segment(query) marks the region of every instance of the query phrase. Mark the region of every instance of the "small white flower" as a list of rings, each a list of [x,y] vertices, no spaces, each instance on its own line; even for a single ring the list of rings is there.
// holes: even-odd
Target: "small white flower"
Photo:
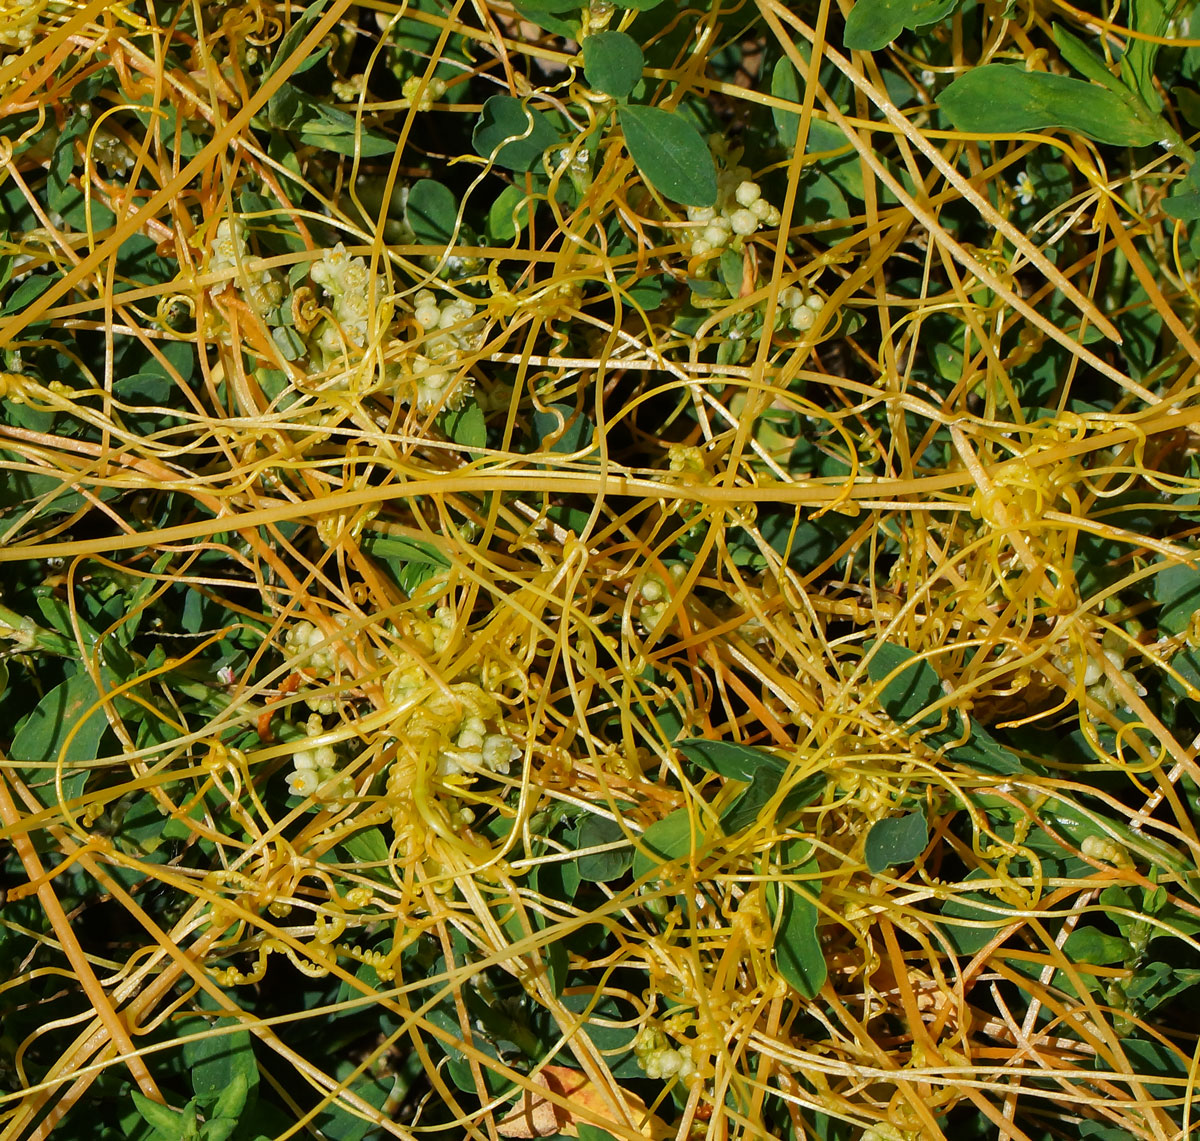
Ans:
[[[1027,171],[1023,170],[1017,175],[1014,188],[1018,199],[1022,205],[1029,205],[1036,196],[1036,186]]]
[[[317,789],[322,781],[316,770],[298,768],[287,776],[289,795],[304,797],[312,795]]]

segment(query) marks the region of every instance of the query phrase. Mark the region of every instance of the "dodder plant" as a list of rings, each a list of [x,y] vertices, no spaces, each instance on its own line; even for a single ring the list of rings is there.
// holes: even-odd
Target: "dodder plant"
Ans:
[[[1109,8],[858,0],[855,6],[638,2],[213,4],[36,0],[0,9],[0,402],[3,682],[0,1124],[5,1138],[511,1137],[1168,1139],[1190,1133],[1197,1040],[1188,1002],[1200,973],[1195,819],[1200,698],[1196,340],[1198,52],[1189,5]]]

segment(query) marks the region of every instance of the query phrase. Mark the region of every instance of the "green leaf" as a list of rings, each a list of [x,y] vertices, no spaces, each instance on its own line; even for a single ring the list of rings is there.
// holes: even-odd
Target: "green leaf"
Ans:
[[[972,722],[970,737],[964,743],[947,750],[946,756],[953,761],[983,772],[1004,775],[1035,771],[1032,767],[1022,762],[1018,756],[995,740],[978,722]],[[961,719],[955,710],[952,716],[952,727],[942,733],[933,734],[926,739],[926,744],[936,748],[942,743],[961,737]]]
[[[1168,13],[1160,0],[1129,0],[1131,28],[1142,35],[1128,39],[1121,63],[1122,76],[1149,110],[1156,113],[1162,109],[1162,100],[1154,84],[1154,67],[1162,45],[1157,39],[1169,35]]]
[[[992,893],[993,889],[977,892],[967,891],[956,894],[944,903],[941,910],[943,919],[964,920],[962,924],[944,921],[941,926],[949,942],[959,954],[974,955],[995,937],[998,930],[1012,921],[1006,913],[1015,910],[1013,905],[997,898]],[[966,878],[966,882],[991,878],[991,873],[984,869],[974,869]]]
[[[442,428],[450,439],[466,448],[483,449],[487,444],[487,432],[486,419],[482,410],[474,400],[470,400],[458,409],[445,412],[440,418]]]
[[[680,808],[648,827],[642,835],[635,851],[633,862],[634,877],[639,879],[666,863],[687,859],[700,848],[703,838],[698,819],[686,808]]]
[[[190,1073],[193,1093],[201,1104],[215,1103],[214,1114],[235,1117],[245,1105],[252,1092],[256,1091],[259,1079],[258,1068],[254,1057],[251,1036],[247,1030],[229,1030],[233,1024],[227,1019],[220,1019],[210,1026],[212,1033],[184,1044],[183,1056]],[[234,1104],[237,1090],[241,1091],[241,1101]],[[199,1029],[206,1024],[198,1021],[194,1029]]]
[[[369,533],[360,540],[361,548],[370,555],[384,560],[400,588],[411,598],[427,580],[443,573],[451,564],[437,547],[423,540],[404,537],[387,537]]]
[[[450,243],[456,227],[458,215],[458,202],[453,192],[446,186],[432,179],[420,179],[410,188],[405,207],[406,219],[418,243],[443,247]]]
[[[327,5],[327,0],[314,0],[292,24],[287,33],[274,50],[271,62],[263,74],[263,82],[268,78],[295,53],[301,42],[316,24]],[[308,70],[318,62],[329,50],[329,44],[322,44],[311,56],[301,59],[289,74],[293,76]]]
[[[713,206],[717,199],[717,184],[715,164],[707,144],[696,128],[679,113],[652,107],[625,106],[620,109],[620,121],[628,151],[641,174],[663,195],[684,205]]]
[[[319,103],[313,103],[315,116],[302,124],[299,131],[301,142],[347,156],[376,157],[393,154],[396,146],[394,141],[361,125],[354,115]]]
[[[1200,94],[1191,88],[1179,85],[1175,85],[1171,90],[1172,101],[1175,107],[1184,120],[1193,128],[1200,128]]]
[[[789,59],[781,57],[774,66],[771,79],[771,95],[777,99],[796,105],[800,104],[800,93],[796,70]],[[772,115],[781,143],[788,148],[790,154],[794,149],[800,124],[800,114],[796,111],[772,106]]]
[[[798,877],[813,877],[813,886],[801,886],[791,881],[767,884],[768,905],[773,919],[778,915],[778,924],[774,950],[778,969],[784,980],[805,998],[815,998],[827,979],[827,968],[818,933],[819,912],[816,903],[820,890],[818,861],[811,859],[795,867],[793,874]]]
[[[676,748],[690,760],[709,771],[733,780],[744,782],[752,781],[762,770],[773,775],[777,781],[783,777],[788,767],[785,761],[761,749],[732,742],[690,738],[676,742]]]
[[[1093,928],[1076,928],[1068,937],[1063,945],[1063,950],[1073,962],[1103,965],[1124,962],[1131,952],[1128,942],[1122,938],[1101,932]]]
[[[560,7],[561,0],[513,0],[513,6],[516,12],[522,19],[534,24],[570,40],[576,40],[580,32],[580,22],[579,18],[580,6],[579,0],[574,0],[569,8]],[[570,17],[558,13],[572,13]]]
[[[389,857],[389,844],[379,828],[370,828],[354,834],[340,843],[353,860],[366,864],[382,864],[387,862]]]
[[[600,1127],[584,1122],[576,1122],[576,1128],[579,1141],[616,1141],[612,1134]]]
[[[472,144],[477,154],[508,170],[523,172],[533,169],[547,149],[560,143],[561,137],[548,117],[541,112],[527,106],[520,99],[506,95],[497,95],[489,98],[484,104],[480,118],[473,131]]]
[[[190,1101],[182,1112],[152,1101],[137,1090],[131,1090],[132,1097],[138,1112],[146,1123],[153,1127],[159,1135],[172,1141],[192,1141],[199,1137],[196,1120],[195,1104]]]
[[[846,19],[843,43],[846,48],[853,50],[872,51],[885,47],[905,30],[923,27],[941,20],[953,10],[959,0],[857,0]]]
[[[550,440],[548,450],[558,453],[573,454],[587,449],[593,442],[596,432],[596,426],[587,415],[576,411],[573,406],[565,403],[547,405],[545,410],[535,411],[531,419],[534,438],[539,450],[547,450],[546,440]]]
[[[609,882],[622,876],[633,865],[634,851],[624,832],[616,821],[601,816],[588,816],[578,830],[578,845],[580,849],[611,845],[621,845],[608,851],[591,853],[579,856],[575,862],[581,879],[591,882]]]
[[[601,31],[588,36],[583,42],[584,72],[590,87],[616,98],[623,98],[629,95],[641,79],[644,59],[641,49],[632,37],[620,31]]]
[[[888,716],[900,726],[913,722],[910,727],[916,729],[937,725],[941,719],[940,713],[931,712],[920,718],[921,713],[944,696],[939,676],[930,664],[908,648],[891,643],[868,642],[865,648],[871,652],[866,668],[871,681],[876,684],[884,683],[880,696],[880,702]]]
[[[1083,41],[1074,35],[1062,23],[1055,23],[1052,27],[1052,36],[1064,59],[1071,67],[1087,78],[1128,97],[1129,92],[1120,81],[1108,69],[1104,61],[1090,50]]]
[[[1183,564],[1166,565],[1154,577],[1154,596],[1159,605],[1158,626],[1162,634],[1176,635],[1188,629],[1194,612],[1200,608],[1200,569]]]
[[[1193,221],[1200,218],[1200,164],[1193,162],[1182,179],[1177,183],[1174,192],[1162,201],[1164,212],[1170,216],[1183,221]],[[1200,119],[1200,99],[1197,99],[1197,118]]]
[[[220,1094],[211,1114],[206,1121],[203,1132],[205,1141],[226,1141],[237,1127],[245,1107],[250,1089],[245,1073],[239,1071],[234,1073],[228,1084]],[[255,1070],[255,1082],[258,1074]]]
[[[488,233],[495,242],[511,242],[520,231],[528,227],[534,206],[524,188],[512,184],[505,187],[497,197],[488,211],[487,222]]]
[[[921,855],[928,843],[928,826],[923,810],[918,810],[899,817],[887,818],[874,823],[869,831],[865,845],[865,858],[869,872],[877,874],[894,865],[911,862]]]
[[[747,789],[722,813],[720,824],[725,834],[732,834],[757,821],[763,810],[779,793],[781,776],[773,770],[761,769],[752,779]],[[820,797],[826,787],[827,779],[824,773],[817,773],[810,776],[784,794],[774,817],[777,820],[812,803]]]
[[[85,711],[98,701],[99,694],[90,676],[81,671],[45,694],[13,738],[9,753],[11,760],[48,766],[61,762],[69,776],[73,764],[96,760],[100,741],[109,726],[103,708],[98,706],[84,717]],[[87,771],[76,772],[65,791],[68,796],[81,790]],[[35,775],[35,780],[50,780],[54,774],[48,769]],[[51,786],[43,792],[52,802],[54,794]]]
[[[1060,128],[1075,131],[1099,142],[1125,146],[1146,146],[1166,136],[1166,127],[1159,121],[1144,122],[1130,101],[1103,87],[1068,77],[1042,72],[1029,72],[1019,65],[988,64],[970,69],[948,86],[940,95],[939,104],[957,130],[992,135]]]

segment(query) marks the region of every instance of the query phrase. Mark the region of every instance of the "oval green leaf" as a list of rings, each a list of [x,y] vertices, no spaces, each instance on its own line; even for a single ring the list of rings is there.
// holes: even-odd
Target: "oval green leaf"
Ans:
[[[454,194],[448,187],[432,179],[420,179],[410,188],[405,207],[405,216],[417,242],[426,245],[445,246],[452,238],[458,218],[458,204]]]
[[[590,882],[607,882],[617,879],[629,869],[634,860],[633,850],[622,828],[615,821],[599,816],[589,816],[579,828],[578,843],[580,849],[595,848],[607,845],[619,845],[608,850],[588,853],[579,856],[576,863],[580,877]]]
[[[939,104],[957,130],[993,135],[1058,128],[1075,131],[1099,142],[1125,146],[1150,145],[1167,134],[1162,122],[1144,121],[1134,109],[1134,100],[1092,83],[1044,72],[1028,72],[1018,65],[989,64],[968,70],[940,93]]]
[[[641,174],[663,195],[684,205],[713,206],[717,198],[717,182],[715,165],[707,144],[697,129],[677,112],[649,107],[627,106],[620,109],[620,121],[629,153]]]
[[[486,159],[492,159],[497,165],[513,171],[528,172],[540,159],[544,151],[560,142],[560,135],[546,115],[525,105],[520,99],[505,95],[495,95],[487,100],[472,135],[472,144],[477,154]]]
[[[867,650],[873,650],[866,666],[871,681],[877,684],[884,682],[879,701],[890,718],[898,724],[910,722],[943,696],[939,676],[930,664],[908,648],[890,643],[884,643],[877,646],[872,642],[867,644]],[[939,714],[932,712],[917,720],[913,728],[935,725],[940,721]]]
[[[642,835],[633,859],[633,870],[635,877],[639,879],[667,863],[688,858],[700,845],[702,838],[698,822],[687,808],[680,808],[648,827]]]
[[[844,46],[852,50],[872,51],[885,47],[906,29],[914,29],[938,22],[950,13],[959,0],[857,0],[847,17],[843,39]]]
[[[620,31],[604,31],[588,36],[583,42],[584,71],[588,82],[594,89],[616,98],[623,98],[629,95],[640,80],[644,63],[643,53],[633,38]]]
[[[928,826],[923,811],[919,810],[900,817],[881,820],[872,825],[865,844],[865,857],[869,872],[877,874],[894,865],[911,862],[921,855],[928,843]]]

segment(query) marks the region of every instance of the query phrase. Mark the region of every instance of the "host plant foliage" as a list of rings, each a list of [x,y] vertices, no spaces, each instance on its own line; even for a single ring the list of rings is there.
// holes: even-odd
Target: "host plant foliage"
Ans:
[[[567,1137],[857,1141],[1176,1137],[1190,1129],[1199,976],[1200,626],[1197,291],[1200,40],[1190,5],[863,0],[371,2],[15,0],[0,7],[0,853],[0,1127],[7,1138]]]

